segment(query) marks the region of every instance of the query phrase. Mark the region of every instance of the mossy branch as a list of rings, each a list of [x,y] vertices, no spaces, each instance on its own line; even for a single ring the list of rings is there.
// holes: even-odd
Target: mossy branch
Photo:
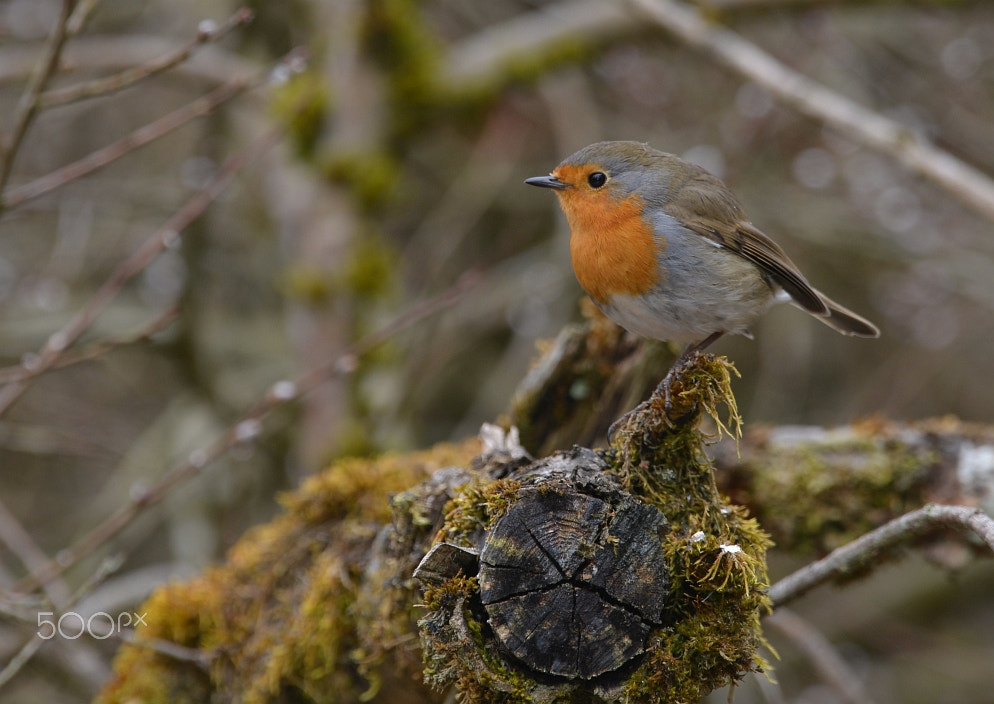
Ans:
[[[153,649],[125,645],[101,701],[195,699],[213,695],[257,702],[281,701],[289,690],[305,700],[391,701],[401,685],[411,701],[439,701],[454,687],[466,702],[691,701],[766,665],[756,651],[762,642],[759,617],[769,607],[765,560],[768,538],[753,520],[717,492],[697,422],[703,409],[725,400],[724,364],[708,356],[686,373],[681,398],[699,400],[674,423],[658,418],[653,404],[640,408],[633,426],[652,429],[600,453],[580,448],[533,462],[513,435],[487,430],[483,449],[474,443],[373,460],[340,462],[284,501],[287,513],[243,538],[224,565],[191,582],[162,588],[144,607],[149,627],[138,634],[203,652],[210,662],[208,673]],[[522,557],[548,565],[552,583],[517,587],[511,565]],[[560,638],[552,649],[534,641],[519,619],[541,614],[546,638]],[[525,566],[526,583],[534,580],[535,569]]]
[[[136,636],[171,642],[208,659],[207,672],[158,648],[123,647],[101,702],[226,700],[395,701],[399,690],[408,702],[441,702],[456,692],[465,702],[690,702],[753,671],[763,671],[761,616],[818,584],[863,570],[872,558],[942,526],[968,527],[994,547],[994,521],[976,510],[930,506],[898,519],[770,588],[767,581],[766,552],[772,542],[754,518],[719,492],[700,419],[725,404],[735,418],[728,361],[701,354],[628,419],[609,449],[597,452],[579,447],[533,461],[512,433],[486,426],[481,441],[405,455],[340,462],[284,500],[287,513],[243,538],[224,565],[191,582],[161,588],[143,608],[150,626]]]

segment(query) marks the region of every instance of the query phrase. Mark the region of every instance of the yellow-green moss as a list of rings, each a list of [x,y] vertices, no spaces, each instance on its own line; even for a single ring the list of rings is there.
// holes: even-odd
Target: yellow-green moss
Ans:
[[[828,433],[823,441],[805,443],[795,448],[784,446],[767,455],[768,461],[751,473],[753,502],[758,506],[772,508],[759,518],[777,537],[781,548],[806,554],[827,552],[856,538],[890,519],[923,504],[924,479],[936,461],[934,453],[901,443],[889,443],[876,437],[872,427],[863,436],[858,426],[852,432],[836,437]]]
[[[280,287],[284,296],[293,301],[305,303],[312,306],[326,305],[336,290],[334,278],[327,269],[314,266],[305,262],[300,262],[284,271],[281,278]]]
[[[357,151],[335,151],[328,154],[322,161],[321,167],[325,177],[331,181],[348,187],[357,206],[365,212],[371,212],[380,208],[394,196],[402,174],[402,166],[393,155],[383,150],[368,150]]]
[[[438,98],[437,83],[438,68],[441,64],[442,42],[426,24],[416,0],[376,0],[369,3],[364,30],[365,48],[379,63],[386,73],[391,107],[389,132],[395,136],[412,134],[427,118]]]
[[[640,662],[597,683],[540,681],[502,655],[480,615],[477,578],[463,575],[429,586],[419,609],[416,586],[409,575],[432,539],[478,548],[483,534],[517,497],[521,485],[510,479],[489,480],[487,462],[496,462],[497,475],[522,463],[511,458],[470,462],[479,444],[443,445],[421,453],[342,461],[282,499],[286,514],[250,532],[232,549],[225,564],[188,583],[163,587],[144,605],[149,626],[137,635],[175,642],[202,652],[209,663],[207,671],[138,646],[124,646],[115,662],[115,677],[97,701],[106,704],[138,700],[147,702],[208,701],[216,693],[251,704],[283,699],[348,702],[388,696],[392,686],[412,686],[416,676],[439,688],[455,686],[465,702],[589,702],[603,695],[612,701],[686,703],[766,665],[756,652],[762,640],[758,616],[767,608],[765,552],[770,542],[754,520],[717,493],[698,427],[701,411],[714,412],[723,402],[735,417],[727,367],[706,355],[671,387],[669,409],[660,398],[637,411],[606,456],[633,494],[661,509],[670,528],[662,538],[670,579],[664,625],[655,629]],[[424,653],[412,636],[419,615]],[[437,474],[442,467],[471,468]]]
[[[444,525],[433,543],[445,542],[464,547],[475,547],[482,533],[491,527],[506,511],[517,496],[520,486],[518,482],[506,479],[490,480],[483,478],[466,487],[447,505]]]
[[[361,237],[352,244],[346,264],[344,275],[344,282],[348,291],[355,296],[367,299],[382,298],[394,290],[398,265],[398,255],[394,248],[381,238],[373,235]]]
[[[123,645],[114,662],[114,677],[97,699],[100,704],[210,701],[216,693],[249,704],[281,700],[290,692],[301,701],[357,702],[383,678],[399,676],[412,680],[419,674],[420,660],[414,638],[414,585],[396,581],[397,564],[370,570],[366,564],[377,534],[392,520],[389,494],[410,488],[444,466],[466,466],[479,448],[476,440],[458,445],[443,444],[426,451],[371,460],[345,460],[305,482],[299,490],[282,498],[287,513],[248,532],[230,551],[225,563],[193,580],[160,588],[141,608],[148,626],[138,630],[135,638],[168,641],[199,651],[209,664],[206,671],[192,663],[168,657],[141,645]]]
[[[410,488],[436,470],[446,466],[465,466],[479,447],[477,439],[458,444],[441,443],[430,450],[410,453],[390,453],[374,459],[347,458],[340,461],[327,470],[310,478],[296,491],[280,498],[286,509],[306,522],[314,524],[350,518],[366,522],[386,523],[391,518],[391,508],[385,496]]]
[[[666,516],[671,529],[664,539],[663,548],[670,571],[671,591],[667,606],[670,622],[656,633],[645,661],[625,684],[633,702],[694,702],[715,688],[734,683],[750,671],[767,669],[757,650],[763,642],[759,616],[770,608],[765,553],[772,541],[743,507],[735,506],[718,492],[699,426],[702,411],[712,417],[720,429],[737,438],[741,423],[730,385],[733,368],[725,359],[703,354],[670,383],[669,408],[664,394],[655,395],[618,433],[611,452],[616,470],[635,495],[656,506]],[[727,421],[720,418],[718,410],[722,404],[727,408]]]
[[[287,125],[289,136],[299,156],[306,158],[311,157],[318,141],[325,118],[331,107],[330,92],[324,78],[315,72],[306,72],[294,76],[273,92],[270,107],[276,118]]]

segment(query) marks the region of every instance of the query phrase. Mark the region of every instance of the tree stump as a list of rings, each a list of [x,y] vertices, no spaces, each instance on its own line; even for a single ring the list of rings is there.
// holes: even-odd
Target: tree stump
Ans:
[[[727,368],[708,355],[686,375],[674,380],[678,400],[667,409],[663,392],[656,395],[629,418],[611,450],[597,452],[579,447],[528,463],[512,434],[483,461],[485,475],[460,490],[449,505],[442,527],[414,575],[425,585],[425,616],[419,622],[428,683],[439,688],[455,687],[468,702],[689,702],[764,665],[756,650],[760,644],[759,613],[767,606],[765,556],[768,539],[752,519],[718,493],[697,425],[703,408],[712,411],[727,389]],[[517,458],[505,467],[500,457]]]

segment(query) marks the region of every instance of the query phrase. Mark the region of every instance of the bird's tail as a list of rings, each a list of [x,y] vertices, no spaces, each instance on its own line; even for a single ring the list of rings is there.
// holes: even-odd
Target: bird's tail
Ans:
[[[878,338],[881,332],[874,324],[830,299],[821,292],[817,292],[828,308],[828,315],[813,315],[818,319],[842,334],[847,335],[870,338]]]

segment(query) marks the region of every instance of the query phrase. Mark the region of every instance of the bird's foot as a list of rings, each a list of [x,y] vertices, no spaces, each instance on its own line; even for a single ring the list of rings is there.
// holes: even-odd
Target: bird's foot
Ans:
[[[684,381],[683,374],[688,368],[694,366],[702,352],[697,349],[690,349],[680,355],[654,390],[649,399],[640,403],[636,407],[619,418],[610,426],[607,436],[608,442],[612,443],[618,432],[627,425],[637,416],[651,410],[653,406],[658,405],[658,399],[662,398],[662,409],[667,423],[672,425],[679,423],[684,418],[696,411],[696,403],[689,408],[677,407],[687,404],[681,404],[679,398],[675,398],[672,388],[676,385],[682,386]]]

